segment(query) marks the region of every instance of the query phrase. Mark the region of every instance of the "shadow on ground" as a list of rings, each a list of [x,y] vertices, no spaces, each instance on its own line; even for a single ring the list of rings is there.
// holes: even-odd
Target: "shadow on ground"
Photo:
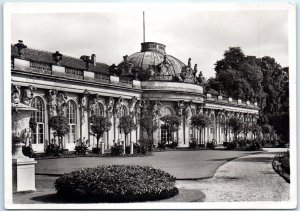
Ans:
[[[245,158],[241,158],[231,161],[234,162],[260,162],[269,163],[274,159],[271,157],[243,157]]]

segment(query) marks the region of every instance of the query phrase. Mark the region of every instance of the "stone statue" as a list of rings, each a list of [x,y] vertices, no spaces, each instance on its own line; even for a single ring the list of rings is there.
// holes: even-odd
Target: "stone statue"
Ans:
[[[66,93],[62,92],[61,92],[57,94],[57,114],[60,115],[64,115],[64,108],[67,104],[67,97]]]
[[[117,117],[120,117],[122,102],[123,102],[123,98],[120,96],[115,104],[115,113]]]
[[[50,116],[54,116],[55,115],[55,111],[57,106],[57,90],[53,89],[55,90],[49,90],[47,97],[49,109]]]
[[[189,58],[188,61],[188,65],[187,65],[190,69],[191,67],[191,58]]]
[[[85,119],[85,111],[89,110],[88,109],[88,97],[89,93],[87,89],[86,89],[82,95],[81,97],[80,104],[81,121],[81,123],[84,123]]]
[[[37,90],[36,89],[34,86],[30,85],[29,87],[24,90],[23,101],[24,104],[30,106],[31,106],[31,103],[34,95],[33,90]]]
[[[198,70],[197,64],[196,63],[194,67],[193,74],[193,75],[196,80],[196,74]]]
[[[108,100],[107,107],[106,111],[108,115],[108,118],[111,118],[113,110],[114,105],[114,101],[113,97],[109,97]]]
[[[178,107],[178,111],[177,112],[179,116],[182,116],[184,113],[185,108],[185,104],[184,101],[179,101],[177,107]]]
[[[11,89],[11,100],[12,104],[19,104],[20,102],[20,86],[12,84]]]
[[[155,101],[155,102],[153,106],[153,114],[156,116],[160,115],[159,114],[160,107],[161,105],[160,101]]]
[[[99,96],[100,95],[96,94],[92,96],[94,97],[89,101],[89,110],[92,111],[93,114],[95,110],[95,107],[99,101]]]
[[[135,96],[133,97],[132,97],[129,103],[129,109],[130,115],[134,115],[135,113],[135,106],[137,102],[137,97]]]

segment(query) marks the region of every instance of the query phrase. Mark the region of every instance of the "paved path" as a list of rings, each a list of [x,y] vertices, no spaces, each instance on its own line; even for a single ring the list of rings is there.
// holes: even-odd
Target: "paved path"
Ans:
[[[165,171],[176,177],[178,179],[194,179],[209,178],[213,176],[217,168],[221,165],[232,159],[258,152],[233,151],[219,150],[201,150],[199,151],[177,151],[155,152],[153,156],[135,157],[88,157],[66,158],[56,159],[38,160],[36,167],[36,174],[49,175],[57,175],[69,172],[73,170],[84,168],[93,167],[100,165],[125,164],[151,166]]]
[[[212,179],[193,181],[177,181],[177,187],[183,189],[197,189],[203,192],[206,196],[205,201],[212,202],[246,201],[284,201],[289,200],[289,195],[290,185],[274,171],[271,165],[272,158],[273,158],[277,151],[283,151],[280,149],[272,149],[262,153],[239,158],[231,161],[221,166],[216,172]]]

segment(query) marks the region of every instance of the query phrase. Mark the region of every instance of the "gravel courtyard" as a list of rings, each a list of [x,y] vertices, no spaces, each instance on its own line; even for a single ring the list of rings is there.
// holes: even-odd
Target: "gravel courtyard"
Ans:
[[[88,157],[66,158],[58,159],[38,160],[36,167],[36,174],[49,175],[57,175],[69,172],[73,170],[90,167],[95,167],[99,165],[123,164],[140,165],[148,165],[165,171],[173,175],[178,179],[200,179],[212,177],[218,167],[226,162],[235,158],[252,154],[254,153],[252,152],[218,150],[203,150],[199,151],[177,151],[155,152],[152,156],[138,157]]]
[[[268,152],[265,152],[236,159],[226,163],[217,170],[213,178],[204,180],[192,181],[177,181],[177,187],[181,189],[196,189],[202,191],[206,196],[205,202],[219,202],[242,201],[285,201],[289,200],[290,183],[288,183],[273,170],[271,163],[276,151],[285,151],[288,149],[268,149]]]
[[[112,159],[94,158],[92,160],[97,163],[88,162],[88,166],[100,165],[99,160],[113,160],[108,164],[130,163],[132,160],[136,160],[133,164],[141,164],[147,158],[151,158],[151,162],[156,161],[153,166],[163,169],[177,176],[195,177],[208,176],[214,175],[213,178],[198,180],[177,180],[176,185],[180,191],[180,195],[164,201],[167,202],[218,202],[241,201],[285,201],[289,200],[289,193],[290,185],[273,170],[271,164],[272,159],[277,151],[283,151],[279,149],[271,149],[257,154],[233,151],[198,151],[188,152],[178,151],[159,153],[155,153],[155,155],[150,157],[132,158],[116,158]],[[14,203],[64,203],[55,198],[54,181],[58,177],[54,176],[36,175],[36,182],[37,192],[22,194],[14,194]],[[74,167],[74,165],[83,165],[82,159],[69,159],[64,159],[46,160],[38,161],[37,170],[51,169],[52,170],[59,166],[58,171],[54,171],[54,173],[71,171]],[[176,160],[183,157],[186,159],[187,163]],[[46,168],[40,164],[57,165]],[[64,161],[72,163],[72,167],[66,165]],[[61,170],[64,165],[69,168]],[[233,155],[240,158],[233,159]],[[158,158],[162,159],[160,163]],[[188,169],[193,167],[197,169]],[[165,163],[170,165],[163,165]]]

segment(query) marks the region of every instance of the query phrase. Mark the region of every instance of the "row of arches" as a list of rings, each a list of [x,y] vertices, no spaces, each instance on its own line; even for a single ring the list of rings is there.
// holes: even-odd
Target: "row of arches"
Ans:
[[[35,96],[31,102],[31,107],[38,109],[32,113],[31,118],[36,122],[37,126],[35,130],[36,131],[32,131],[31,139],[31,143],[34,149],[41,152],[44,148],[45,139],[49,139],[45,135],[48,129],[46,119],[46,104],[43,99],[39,96]],[[64,109],[64,114],[67,118],[69,123],[69,132],[64,139],[67,144],[75,143],[77,138],[77,134],[79,133],[78,129],[78,119],[77,110],[78,106],[74,100],[71,99],[67,101],[67,104]],[[101,102],[97,102],[94,108],[90,111],[90,115],[95,115],[106,116],[105,108]],[[128,114],[128,109],[124,104],[121,107],[120,115],[123,116]]]

